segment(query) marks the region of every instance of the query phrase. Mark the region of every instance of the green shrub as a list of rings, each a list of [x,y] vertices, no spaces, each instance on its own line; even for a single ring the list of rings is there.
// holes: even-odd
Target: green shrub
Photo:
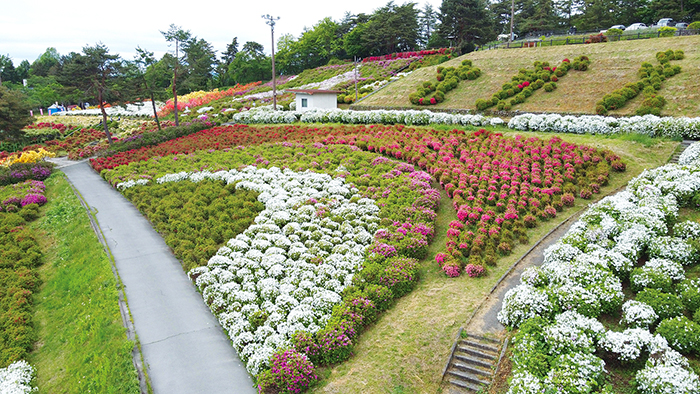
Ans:
[[[615,28],[610,28],[612,29],[608,29],[606,33],[609,36],[619,36],[623,34],[623,30]]]
[[[677,31],[678,30],[674,27],[663,26],[665,27],[659,27],[658,32],[660,37],[671,37],[675,35]]]
[[[677,288],[678,292],[683,304],[688,311],[693,314],[700,309],[700,279],[686,279],[679,284]]]
[[[665,319],[657,326],[656,333],[660,335],[667,340],[669,345],[676,350],[685,354],[692,353],[696,354],[700,352],[700,325],[684,316],[678,316],[673,318]]]
[[[635,298],[638,301],[643,302],[651,306],[658,315],[660,320],[671,318],[681,315],[683,312],[683,305],[681,299],[675,295],[662,292],[656,289],[645,289],[638,293]]]
[[[656,289],[667,293],[671,292],[673,285],[672,279],[667,275],[657,270],[644,269],[643,267],[635,267],[630,274],[630,283],[633,291],[638,292],[646,288],[651,289]]]

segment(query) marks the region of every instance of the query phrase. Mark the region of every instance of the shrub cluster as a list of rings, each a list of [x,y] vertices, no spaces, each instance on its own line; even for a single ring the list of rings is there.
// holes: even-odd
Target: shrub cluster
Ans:
[[[471,60],[464,60],[458,68],[437,66],[437,83],[428,81],[424,82],[421,87],[419,87],[417,91],[410,94],[409,99],[413,105],[434,105],[444,101],[445,94],[458,86],[461,80],[473,80],[477,78],[481,75],[481,70],[473,66]]]
[[[48,162],[41,161],[34,163],[16,163],[6,167],[0,165],[0,186],[9,185],[27,181],[28,180],[38,180],[42,181],[50,175],[54,165]]]
[[[627,83],[624,87],[607,94],[596,104],[596,112],[600,115],[606,115],[608,111],[621,108],[630,100],[642,93],[645,98],[641,106],[637,109],[636,114],[641,115],[652,114],[660,117],[661,110],[666,104],[665,98],[657,94],[657,91],[661,89],[663,81],[681,72],[681,67],[677,65],[671,65],[669,60],[679,60],[684,58],[684,54],[682,50],[670,50],[663,52],[657,52],[656,57],[660,64],[657,67],[647,62],[643,62],[637,74],[640,80],[636,82]]]
[[[40,264],[42,253],[31,231],[25,227],[28,223],[25,217],[32,219],[37,216],[38,206],[34,204],[23,208],[18,212],[0,212],[0,275],[0,309],[2,313],[0,327],[0,368],[4,367],[25,357],[31,349],[36,338],[32,323],[32,294],[37,289],[39,282],[38,274],[35,268]]]
[[[197,183],[191,182],[172,182],[157,184],[144,188],[137,187],[126,189],[124,194],[151,222],[156,230],[161,233],[186,270],[206,264],[209,258],[214,255],[221,245],[250,226],[257,215],[263,208],[263,204],[257,200],[258,193],[249,190],[235,189],[235,185],[224,185],[215,181],[202,181]]]
[[[564,59],[557,67],[551,67],[548,62],[535,61],[533,65],[535,70],[522,69],[512,78],[511,82],[503,85],[501,90],[496,93],[488,100],[482,99],[478,99],[475,104],[478,110],[484,110],[491,107],[496,106],[498,110],[510,110],[512,106],[522,103],[537,90],[544,87],[544,91],[551,92],[557,88],[556,82],[562,77],[566,75],[570,69],[581,71],[585,71],[590,63],[589,57],[584,56],[579,56],[572,62],[568,59]]]

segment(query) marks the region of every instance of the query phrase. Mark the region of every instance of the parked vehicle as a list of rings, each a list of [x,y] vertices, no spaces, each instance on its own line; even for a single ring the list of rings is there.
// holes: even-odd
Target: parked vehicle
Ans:
[[[625,31],[629,31],[643,29],[647,28],[647,25],[643,23],[634,23],[626,28]]]
[[[624,25],[615,25],[609,28],[612,29],[616,29],[625,30],[626,28],[626,26]]]
[[[673,27],[675,27],[680,30],[683,29],[687,29],[688,27],[688,23],[682,22],[678,23]]]
[[[676,23],[674,21],[672,18],[663,18],[659,20],[656,26],[663,27],[663,26],[670,27],[674,27]]]

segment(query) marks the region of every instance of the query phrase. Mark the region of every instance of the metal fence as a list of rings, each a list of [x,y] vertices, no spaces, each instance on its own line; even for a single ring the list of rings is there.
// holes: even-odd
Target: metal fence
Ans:
[[[604,42],[620,41],[644,39],[656,38],[664,36],[664,33],[660,31],[640,31],[635,34],[611,35],[602,35],[603,40],[599,39],[600,32],[596,32],[581,36],[571,37],[557,37],[551,36],[547,39],[536,38],[515,42],[490,45],[479,48],[479,50],[504,49],[566,45],[572,45],[589,43]],[[693,30],[687,29],[675,31],[675,36],[681,36],[696,35],[700,34],[700,30],[696,29]]]

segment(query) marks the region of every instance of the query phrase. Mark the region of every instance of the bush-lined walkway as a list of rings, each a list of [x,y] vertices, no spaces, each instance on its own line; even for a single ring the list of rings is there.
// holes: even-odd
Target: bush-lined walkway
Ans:
[[[181,265],[164,242],[138,210],[90,168],[87,161],[60,168],[79,192],[87,205],[94,213],[106,243],[113,255],[120,279],[124,285],[128,304],[154,393],[256,393],[251,379],[216,319],[210,312],[183,270]]]

